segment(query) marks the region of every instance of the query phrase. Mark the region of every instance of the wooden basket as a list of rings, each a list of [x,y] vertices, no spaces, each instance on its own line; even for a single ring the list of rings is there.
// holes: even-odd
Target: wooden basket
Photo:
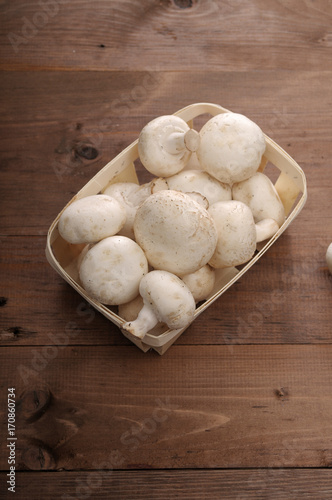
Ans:
[[[263,172],[267,165],[273,168],[277,174],[275,183],[275,187],[283,203],[286,214],[286,220],[274,236],[261,244],[253,258],[240,270],[235,267],[217,270],[215,286],[208,299],[197,307],[195,313],[195,318],[199,315],[217,299],[259,259],[285,230],[304,206],[307,196],[306,181],[304,173],[297,163],[280,147],[272,140],[265,135],[267,146],[259,170]],[[62,211],[50,226],[47,237],[46,254],[47,259],[53,268],[89,303],[121,329],[123,334],[145,352],[152,348],[161,355],[173,344],[186,328],[175,330],[157,327],[149,332],[144,338],[144,342],[121,328],[125,320],[114,312],[114,308],[106,306],[91,298],[79,284],[77,268],[77,258],[84,245],[72,245],[63,240],[58,231],[58,222]],[[138,140],[136,140],[103,168],[74,196],[67,206],[75,200],[91,195],[101,193],[109,184],[122,181],[139,183],[134,163],[138,158]],[[197,129],[194,124],[195,119],[208,121],[209,117],[229,111],[218,105],[207,103],[195,103],[173,113],[183,119],[192,127]],[[195,168],[196,155],[193,153],[191,162],[187,168]]]

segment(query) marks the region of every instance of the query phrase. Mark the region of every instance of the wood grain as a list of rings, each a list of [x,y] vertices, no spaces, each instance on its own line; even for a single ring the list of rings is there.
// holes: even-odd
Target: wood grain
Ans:
[[[4,0],[1,5],[3,19],[0,40],[2,50],[1,67],[8,69],[54,69],[115,70],[170,69],[178,71],[195,70],[214,70],[218,69],[236,71],[268,69],[319,70],[331,69],[331,25],[332,7],[329,1],[323,0],[317,2],[301,0],[255,0],[247,3],[236,0],[192,0],[190,8],[181,8],[176,0],[112,1],[100,0],[92,5],[88,0],[74,0],[70,2],[59,0],[32,1],[27,3],[20,0],[14,3]]]
[[[292,225],[251,270],[205,311],[195,321],[177,341],[178,345],[196,345],[223,344],[231,347],[238,344],[270,344],[283,343],[288,344],[311,343],[332,343],[332,310],[330,305],[331,279],[326,266],[324,240],[313,241],[306,236],[297,234]],[[45,256],[46,236],[19,237],[7,236],[0,238],[1,249],[0,270],[2,278],[2,294],[0,346],[37,346],[51,343],[57,345],[131,345],[118,328],[96,311],[90,308],[82,297],[73,289],[50,267]],[[76,335],[68,335],[74,324]],[[293,226],[300,224],[300,216]]]
[[[331,421],[332,409],[331,391],[332,375],[331,371],[332,345],[272,346],[215,346],[173,346],[163,358],[155,354],[148,357],[134,346],[112,347],[65,347],[56,349],[44,346],[33,350],[28,347],[5,347],[6,355],[2,362],[4,387],[15,387],[18,401],[23,390],[50,391],[53,397],[45,412],[33,421],[28,421],[18,402],[16,423],[18,469],[26,469],[26,452],[36,444],[50,454],[50,468],[72,470],[94,468],[96,463],[106,462],[115,469],[153,469],[273,467],[330,467],[332,463]],[[1,391],[1,420],[4,433],[5,391]],[[6,469],[6,451],[3,447],[0,452],[0,468]]]
[[[205,76],[199,72],[185,75],[192,85],[183,87],[181,75],[170,73],[89,73],[37,73],[12,72],[3,74],[4,101],[0,145],[2,153],[1,212],[1,268],[3,280],[2,295],[6,300],[2,309],[1,345],[40,345],[65,333],[67,323],[77,322],[81,334],[67,340],[70,344],[129,345],[127,341],[114,326],[97,313],[89,324],[90,315],[81,311],[82,301],[79,295],[60,279],[47,263],[44,254],[47,229],[57,214],[75,193],[106,163],[136,138],[141,126],[159,113],[168,113],[170,94],[175,94],[171,111],[199,99],[198,90],[204,88]],[[307,175],[309,195],[305,208],[282,237],[247,275],[206,311],[176,343],[181,344],[223,344],[331,342],[330,278],[325,264],[325,253],[332,230],[332,220],[329,214],[331,172],[325,167],[331,145],[328,131],[332,125],[332,117],[328,102],[330,91],[330,73],[279,73],[265,71],[255,74],[210,72],[210,86],[204,94],[204,100],[215,102],[218,97],[219,81],[223,81],[223,105],[246,114],[260,122],[262,128],[297,159]],[[82,156],[82,146],[97,150],[97,157],[91,159]],[[261,100],[253,99],[258,85],[260,89]],[[319,85],[323,93],[313,95],[312,89]],[[303,80],[307,83],[300,95],[297,89]],[[303,112],[303,98],[311,105]],[[246,93],[240,92],[245,79]],[[11,90],[15,91],[15,100],[10,98]],[[86,100],[86,90],[93,89]],[[142,179],[147,174],[139,170]],[[131,96],[129,103],[123,96]]]
[[[0,122],[2,159],[1,208],[0,215],[1,235],[44,235],[53,219],[77,191],[102,167],[135,139],[144,124],[157,115],[171,113],[192,102],[204,101],[220,103],[229,109],[245,114],[259,123],[263,130],[292,155],[304,170],[308,180],[309,203],[291,230],[302,233],[308,229],[325,243],[323,234],[317,221],[323,218],[327,233],[332,231],[331,222],[324,207],[330,200],[329,185],[332,176],[326,166],[330,148],[330,136],[328,132],[332,125],[332,115],[328,104],[331,96],[330,73],[279,73],[265,71],[255,74],[225,73],[211,72],[207,88],[204,74],[199,72],[183,75],[176,73],[111,73],[33,73],[9,72],[2,75],[1,85],[3,89],[3,114]],[[82,146],[98,155],[90,159],[82,155]],[[304,80],[307,84],[299,95],[298,88]],[[312,89],[320,86],[320,93],[313,95]],[[146,180],[146,173],[139,169],[142,181]],[[308,103],[308,109],[303,110],[303,101]],[[255,98],[259,87],[260,99]],[[15,92],[15,99],[10,98],[11,92]],[[221,84],[224,94],[219,94]],[[22,210],[26,216],[22,221]]]
[[[262,500],[286,500],[297,500],[301,498],[312,500],[330,500],[332,492],[331,481],[331,471],[326,469],[315,469],[291,470],[283,468],[271,469],[252,470],[201,470],[123,471],[99,470],[53,473],[19,472],[17,476],[18,487],[14,497],[18,500],[23,500],[33,495],[34,500],[45,500],[45,498],[59,498],[70,500],[77,498],[88,498],[101,499],[120,498],[126,500],[165,500],[171,499],[194,500],[206,499],[217,500],[223,499],[232,500],[243,500],[247,499]],[[59,493],[54,496],[55,491]]]
[[[44,498],[191,499],[328,499],[332,498],[331,388],[331,282],[324,256],[332,234],[330,169],[332,114],[331,2],[327,0],[142,0],[97,0],[92,3],[85,0],[0,0],[0,156],[0,312],[0,437],[1,498],[6,498],[7,451],[3,444],[7,436],[6,387],[17,388],[17,498]],[[138,350],[106,318],[86,307],[80,296],[51,269],[45,258],[46,233],[52,221],[69,200],[100,168],[132,142],[148,120],[200,101],[216,103],[251,118],[301,165],[308,180],[308,202],[297,219],[254,267],[194,322],[163,357]],[[138,165],[140,181],[148,180],[146,172]]]

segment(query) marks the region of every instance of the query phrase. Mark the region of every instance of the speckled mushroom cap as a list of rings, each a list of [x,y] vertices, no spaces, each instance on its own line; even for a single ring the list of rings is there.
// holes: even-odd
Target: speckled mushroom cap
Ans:
[[[88,250],[82,261],[79,272],[80,279],[83,287],[91,297],[104,304],[111,305],[117,305],[122,304],[134,299],[139,294],[139,284],[141,279],[148,271],[148,264],[144,253],[137,243],[128,237],[116,235],[103,239]]]
[[[134,223],[134,230],[136,241],[144,251],[151,266],[155,269],[165,270],[180,276],[195,271],[207,263],[213,254],[217,241],[217,232],[213,220],[205,208],[186,194],[172,190],[162,190],[149,196],[140,206],[137,211]]]
[[[264,135],[258,125],[242,114],[227,112],[212,117],[202,128],[200,132],[200,144],[196,153],[202,169],[220,181],[231,185],[235,182],[239,182],[248,178],[256,172],[260,164],[262,156],[266,147]]]
[[[199,193],[207,199],[210,206],[217,201],[224,201],[232,199],[231,188],[228,184],[222,183],[209,175],[208,173],[201,170],[193,169],[186,169],[179,172],[179,173],[164,179],[169,189],[177,190],[185,193],[195,192]]]
[[[64,209],[59,219],[58,228],[60,235],[67,241],[74,244],[89,243],[95,243],[102,239],[116,234],[123,226],[126,220],[126,212],[123,206],[115,199],[109,196],[102,194],[98,194],[85,197],[74,201]]]

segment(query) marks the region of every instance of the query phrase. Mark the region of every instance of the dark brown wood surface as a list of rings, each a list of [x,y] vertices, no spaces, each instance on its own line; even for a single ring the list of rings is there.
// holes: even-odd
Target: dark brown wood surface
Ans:
[[[0,4],[0,102],[0,201],[1,317],[0,340],[0,498],[35,499],[237,499],[331,499],[332,491],[332,279],[327,270],[325,252],[332,239],[332,187],[331,153],[332,108],[332,4],[327,0],[149,0],[139,1],[33,0],[29,2],[2,0]],[[301,165],[308,181],[308,200],[302,212],[256,265],[203,313],[162,357],[154,352],[142,353],[115,326],[94,310],[50,267],[45,257],[46,236],[49,226],[67,202],[102,167],[132,142],[146,122],[158,115],[172,113],[190,103],[213,102],[250,117]],[[7,389],[13,387],[16,393],[16,494],[8,491]],[[143,169],[138,170],[140,180],[147,180]]]

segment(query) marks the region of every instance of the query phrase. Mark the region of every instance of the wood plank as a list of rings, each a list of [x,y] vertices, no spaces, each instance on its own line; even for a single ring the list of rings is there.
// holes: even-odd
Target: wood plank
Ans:
[[[169,97],[174,94],[174,109],[197,99],[196,92],[204,85],[205,74],[194,72],[185,76],[193,85],[183,86],[183,74],[169,73],[156,74],[138,73],[75,73],[75,79],[69,73],[19,73],[4,73],[1,81],[5,90],[0,143],[2,154],[1,211],[3,297],[8,299],[3,315],[1,343],[10,345],[14,342],[29,345],[42,345],[50,341],[48,334],[59,335],[70,321],[76,321],[82,334],[73,338],[73,343],[128,344],[116,328],[97,313],[92,324],[86,324],[87,315],[78,318],[77,309],[81,303],[80,297],[52,271],[44,259],[45,235],[52,220],[75,193],[111,158],[136,138],[141,126],[156,115],[169,112]],[[209,344],[266,343],[331,342],[330,278],[326,269],[325,254],[332,228],[332,220],[329,216],[331,172],[326,167],[326,160],[329,156],[332,119],[328,101],[330,93],[330,73],[263,72],[256,73],[211,73],[207,100],[215,101],[222,81],[224,104],[253,118],[298,160],[308,177],[309,197],[306,207],[282,237],[249,273],[198,319],[179,340],[177,344]],[[78,155],[77,147],[82,143],[98,150],[98,158],[91,160]],[[122,117],[117,97],[121,90],[122,105],[126,96],[133,98]],[[135,88],[148,88],[148,81],[153,90],[150,96],[133,92]],[[87,89],[94,87],[89,100],[85,98]],[[256,97],[258,84],[260,91],[259,108]],[[33,235],[33,238],[22,239],[16,235]],[[319,84],[321,88],[320,94],[312,92]],[[56,170],[59,163],[65,171]],[[16,99],[10,99],[13,90]],[[245,80],[246,94],[242,91]],[[309,103],[304,111],[303,102]]]
[[[296,234],[297,220],[286,232],[254,266],[220,298],[198,317],[176,342],[177,345],[223,344],[232,349],[235,344],[314,343],[332,343],[331,277],[326,267],[325,254],[328,241],[323,239],[312,240],[311,236]],[[88,306],[84,299],[53,270],[46,260],[44,251],[46,243],[46,236],[0,237],[1,250],[0,271],[2,277],[1,300],[0,346],[41,346],[46,344],[65,345],[132,345],[122,334],[119,329],[99,313]],[[330,222],[325,220],[327,227]]]
[[[313,2],[294,0],[290,3],[283,0],[255,0],[250,2],[211,0],[195,0],[191,2],[180,2],[176,0],[113,1],[99,0],[92,4],[86,0],[51,0],[26,2],[19,0],[14,3],[2,2],[1,9],[3,20],[0,38],[2,69],[34,69],[39,68],[99,70],[113,70],[170,69],[180,71],[193,69],[242,71],[266,69],[319,70],[331,69],[330,49],[331,45],[330,23],[332,12],[331,3],[327,1]]]
[[[18,469],[26,468],[28,452],[34,446],[53,457],[54,463],[48,459],[51,468],[71,470],[92,469],[113,457],[114,469],[151,469],[279,467],[330,467],[332,462],[331,418],[332,410],[331,387],[332,345],[311,346],[236,346],[230,351],[228,346],[175,346],[163,357],[154,354],[148,358],[135,347],[70,347],[63,349],[39,348],[39,358],[27,347],[6,347],[1,352],[2,381],[0,422],[2,435],[6,435],[6,387],[15,387],[18,401],[23,390],[50,389],[53,398],[43,414],[32,414],[38,407],[40,399],[33,399],[38,405],[30,407],[31,417],[27,420],[28,404],[18,404],[16,417],[17,455]],[[6,450],[2,447],[0,451],[0,466],[3,471],[7,468]],[[43,467],[43,462],[35,461],[35,466]]]
[[[10,72],[2,74],[3,103],[0,130],[1,163],[2,167],[0,223],[3,235],[44,235],[55,217],[76,192],[102,167],[135,139],[145,123],[156,116],[172,112],[200,99],[209,102],[219,102],[227,108],[247,115],[259,124],[265,132],[289,152],[304,169],[310,188],[307,212],[302,213],[292,231],[310,230],[314,238],[331,231],[331,221],[326,215],[330,200],[331,173],[325,166],[330,153],[330,130],[332,126],[332,117],[329,104],[331,93],[331,72],[302,73],[261,71],[250,73],[225,73],[217,72],[209,74],[209,85],[202,95],[206,77],[204,72],[182,73],[113,73],[79,72],[73,73],[49,72],[33,73]],[[143,169],[139,169],[141,182],[150,178]],[[81,152],[83,146],[88,148],[88,155]],[[320,87],[320,94],[312,90]]]
[[[89,306],[85,300],[66,283],[62,279],[51,267],[47,261],[45,256],[46,237],[0,237],[1,251],[0,265],[2,280],[2,287],[0,345],[40,345],[51,344],[60,345],[73,344],[88,344],[93,345],[97,342],[107,345],[113,344],[132,345],[115,326]]]
[[[242,500],[246,499],[263,500],[271,499],[278,500],[298,500],[299,498],[321,500],[330,500],[332,493],[332,471],[325,469],[316,469],[290,470],[282,469],[223,470],[145,471],[116,471],[99,469],[87,471],[47,473],[43,472],[21,472],[17,473],[15,499],[20,500],[25,500],[30,497],[36,500],[45,500],[56,491],[59,499],[68,500],[88,498],[132,500],[135,494],[135,500],[162,500],[169,499],[198,500],[202,499],[220,500],[221,498],[229,500]]]

